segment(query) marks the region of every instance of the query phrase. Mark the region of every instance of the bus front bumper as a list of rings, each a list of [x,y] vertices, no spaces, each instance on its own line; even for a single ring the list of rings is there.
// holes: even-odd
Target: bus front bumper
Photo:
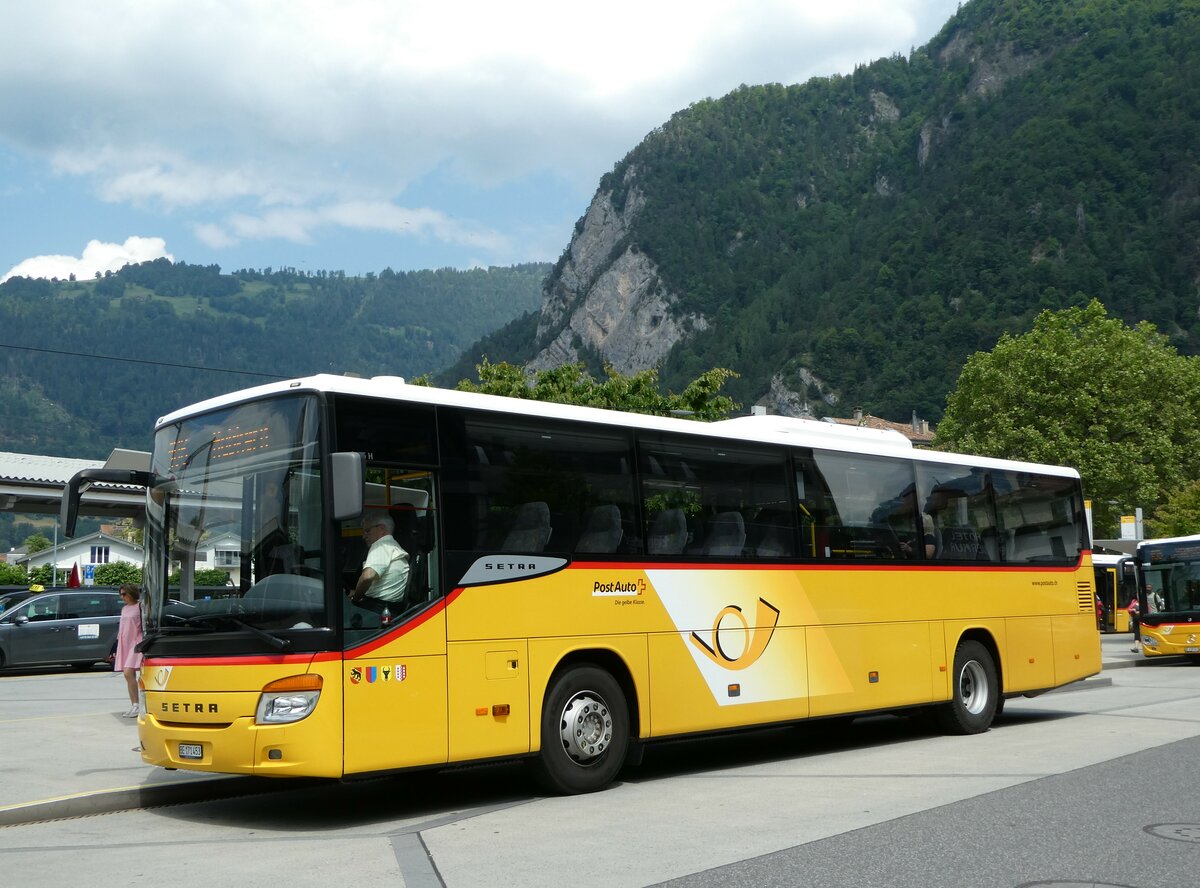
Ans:
[[[340,735],[331,743],[316,714],[294,724],[274,725],[258,725],[253,716],[242,716],[222,724],[203,724],[171,721],[156,715],[148,705],[148,711],[138,720],[143,762],[164,768],[236,775],[342,777]]]

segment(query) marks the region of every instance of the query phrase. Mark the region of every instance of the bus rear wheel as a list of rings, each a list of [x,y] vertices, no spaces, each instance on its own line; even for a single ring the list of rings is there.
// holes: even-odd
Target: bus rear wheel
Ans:
[[[965,735],[985,732],[990,727],[999,705],[1000,691],[995,663],[990,653],[984,645],[972,640],[965,640],[959,644],[954,659],[952,696],[950,701],[937,707],[938,726],[947,733]]]
[[[608,672],[592,666],[572,667],[555,677],[544,703],[541,722],[541,753],[536,765],[538,780],[551,791],[568,795],[591,792],[604,788],[613,780],[624,762],[629,743],[629,716],[625,696],[620,686]]]

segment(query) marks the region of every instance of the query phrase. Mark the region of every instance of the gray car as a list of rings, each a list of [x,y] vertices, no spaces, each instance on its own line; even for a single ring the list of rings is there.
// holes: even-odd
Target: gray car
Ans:
[[[93,664],[107,660],[115,650],[122,600],[116,591],[77,588],[40,593],[24,600],[0,614],[0,668],[68,664],[79,669],[90,668]]]

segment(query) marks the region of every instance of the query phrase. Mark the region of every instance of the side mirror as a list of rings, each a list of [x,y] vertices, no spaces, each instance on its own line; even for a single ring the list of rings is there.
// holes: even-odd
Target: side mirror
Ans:
[[[365,475],[363,454],[358,452],[336,452],[331,455],[333,500],[332,505],[332,518],[337,521],[346,521],[360,517],[363,510],[363,491]]]
[[[60,510],[60,524],[64,535],[67,539],[74,537],[83,485],[98,482],[135,486],[146,488],[152,486],[154,477],[150,471],[115,469],[93,468],[82,470],[74,475],[65,485]]]
[[[23,626],[29,622],[29,617],[25,615],[19,615],[13,619],[13,623],[18,626]]]

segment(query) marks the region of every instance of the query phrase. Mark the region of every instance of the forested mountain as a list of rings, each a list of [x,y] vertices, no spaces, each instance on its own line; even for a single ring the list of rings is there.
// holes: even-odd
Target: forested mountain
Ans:
[[[544,367],[567,360],[610,363],[627,372],[661,361],[663,382],[676,389],[702,370],[723,365],[742,375],[729,388],[742,403],[773,398],[780,410],[807,402],[818,413],[846,413],[853,405],[902,422],[914,411],[936,421],[967,356],[992,347],[1003,332],[1025,332],[1038,310],[1086,304],[1093,296],[1124,321],[1151,320],[1184,354],[1200,353],[1200,167],[1200,0],[970,0],[927,45],[839,76],[792,86],[748,86],[682,110],[650,134],[604,177],[570,244],[547,281],[542,308],[483,340],[441,378],[448,383],[465,374],[477,354]]]
[[[49,282],[15,278],[0,286],[0,449],[101,458],[111,447],[144,445],[154,418],[171,407],[260,381],[321,371],[412,376],[428,372],[447,385],[471,374],[481,355],[540,368],[580,359],[597,371],[605,361],[625,373],[660,365],[663,384],[677,391],[705,370],[722,365],[741,375],[726,388],[739,402],[846,415],[854,406],[897,421],[918,414],[935,422],[968,355],[991,348],[1003,332],[1023,333],[1039,310],[1101,301],[1116,318],[1153,321],[1184,354],[1200,354],[1200,77],[1200,0],[970,0],[926,46],[839,75],[792,86],[744,86],[722,98],[698,102],[656,128],[605,176],[558,264],[472,271],[385,272],[360,278],[289,270],[235,272],[158,260],[90,281]],[[71,353],[114,355],[147,362],[139,364],[72,357]]]
[[[103,459],[113,447],[147,447],[155,418],[178,406],[238,388],[318,372],[413,376],[438,371],[454,361],[468,344],[539,304],[541,286],[551,266],[540,264],[466,271],[442,270],[349,277],[339,272],[310,274],[271,269],[221,274],[217,266],[195,266],[162,259],[125,268],[93,281],[51,281],[14,278],[0,285],[0,352],[4,370],[0,383],[0,450]],[[76,355],[103,355],[127,359],[120,362]]]

